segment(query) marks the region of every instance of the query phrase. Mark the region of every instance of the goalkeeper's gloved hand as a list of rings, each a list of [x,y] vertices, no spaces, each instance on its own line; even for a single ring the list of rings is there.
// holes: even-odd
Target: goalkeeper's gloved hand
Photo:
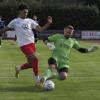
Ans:
[[[97,45],[93,45],[92,47],[88,48],[88,52],[94,52],[99,49],[99,46]]]
[[[54,50],[55,48],[54,44],[53,43],[49,43],[48,41],[47,46],[50,50]]]

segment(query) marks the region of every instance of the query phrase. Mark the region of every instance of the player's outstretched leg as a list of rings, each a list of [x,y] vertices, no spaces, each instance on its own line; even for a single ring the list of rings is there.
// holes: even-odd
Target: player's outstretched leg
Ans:
[[[27,63],[24,64],[20,65],[22,66],[16,66],[15,69],[15,77],[18,78],[19,78],[19,73],[20,71],[25,69],[32,68],[32,66]]]
[[[63,68],[58,71],[54,70],[52,71],[49,67],[46,71],[45,69],[44,75],[40,78],[40,81],[43,85],[44,84],[46,80],[52,79],[63,80],[67,79],[68,73],[68,69],[67,68]]]
[[[51,69],[47,68],[49,69],[45,70],[45,71],[40,79],[40,81],[43,85],[47,79],[50,79],[53,75],[53,71],[52,73]]]
[[[58,73],[57,72],[56,67],[57,63],[56,65],[56,60],[54,58],[50,57],[48,60],[48,64],[49,66],[47,70],[46,69],[42,76],[40,80],[40,81],[43,85],[46,80],[54,78]]]
[[[49,66],[47,70],[46,69],[43,75],[40,80],[40,81],[43,85],[45,81],[49,79],[53,79],[64,80],[67,78],[68,74],[68,68],[66,67],[62,67],[62,64],[60,69],[60,67],[58,68],[56,67],[58,67],[55,59],[53,58],[49,58],[48,60],[48,64]],[[68,65],[63,65],[66,66]]]

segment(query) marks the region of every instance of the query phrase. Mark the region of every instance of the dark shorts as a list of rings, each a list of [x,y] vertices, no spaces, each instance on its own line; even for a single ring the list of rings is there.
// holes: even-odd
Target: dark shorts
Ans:
[[[68,68],[64,67],[58,70],[59,74],[60,72],[64,72],[68,73]]]
[[[53,64],[57,67],[57,63],[55,59],[51,57],[48,59],[48,64],[51,65],[49,64]],[[67,67],[63,67],[59,69],[57,68],[58,72],[58,73],[63,72],[69,73],[68,72],[68,68]]]

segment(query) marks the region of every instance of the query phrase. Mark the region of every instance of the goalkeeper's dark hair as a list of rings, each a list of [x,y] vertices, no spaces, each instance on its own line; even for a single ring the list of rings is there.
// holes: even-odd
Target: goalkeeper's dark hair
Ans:
[[[64,29],[68,29],[66,28],[74,30],[74,27],[71,25],[66,26]]]
[[[29,9],[28,5],[24,3],[21,3],[18,7],[17,9],[18,11],[26,9]]]

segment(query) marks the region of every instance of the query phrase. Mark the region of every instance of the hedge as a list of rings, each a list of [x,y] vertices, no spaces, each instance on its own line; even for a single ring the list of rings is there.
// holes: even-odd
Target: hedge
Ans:
[[[39,8],[34,7],[30,7],[30,12],[28,17],[32,17],[35,13],[37,15],[40,23],[42,25],[44,24],[46,20],[45,20],[47,16],[51,15],[53,18],[53,25],[52,23],[51,29],[63,29],[66,25],[70,24],[74,26],[75,26],[76,29],[83,30],[81,29],[90,30],[99,30],[100,28],[100,12],[97,8],[93,6],[94,7],[82,6],[66,6],[62,7],[52,6],[49,6],[45,7],[37,7]],[[12,6],[10,5],[0,5],[0,13],[3,17],[4,21],[5,19],[6,24],[15,17],[17,16],[16,7],[18,6],[14,5]]]

